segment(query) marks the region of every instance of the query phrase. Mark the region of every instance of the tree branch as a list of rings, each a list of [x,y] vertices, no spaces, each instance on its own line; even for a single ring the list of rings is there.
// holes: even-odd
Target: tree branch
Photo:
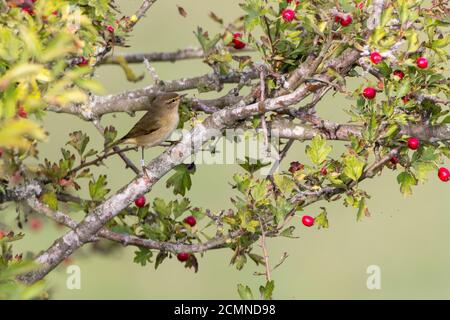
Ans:
[[[158,52],[142,53],[120,54],[113,56],[108,56],[103,60],[101,64],[119,64],[120,59],[124,59],[128,64],[137,63],[142,63],[146,60],[153,62],[174,62],[182,60],[197,59],[204,59],[204,52],[201,48],[197,47],[188,47],[183,49],[179,49],[175,51],[169,52]],[[243,49],[237,50],[229,47],[230,52],[252,52],[252,49]]]
[[[99,118],[105,114],[117,112],[130,112],[146,110],[158,93],[165,92],[175,92],[201,88],[203,92],[208,91],[221,91],[224,84],[241,82],[242,78],[251,79],[255,79],[259,77],[258,71],[248,68],[241,73],[232,72],[224,76],[220,76],[213,74],[206,74],[202,76],[165,81],[163,84],[151,85],[141,89],[129,91],[114,95],[102,96],[92,96],[87,104],[79,105],[72,105],[64,107],[54,106],[49,106],[45,109],[53,112],[73,114],[82,118],[82,119],[91,121]]]

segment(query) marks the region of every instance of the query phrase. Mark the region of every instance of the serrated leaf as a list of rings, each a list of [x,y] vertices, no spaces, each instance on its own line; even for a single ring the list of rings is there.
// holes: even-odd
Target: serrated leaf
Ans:
[[[159,198],[155,198],[153,202],[153,208],[157,214],[161,217],[168,217],[171,215],[172,209],[172,203],[166,203],[163,199]]]
[[[267,282],[265,286],[260,286],[259,290],[261,294],[262,299],[265,300],[271,300],[272,298],[275,285],[274,280],[267,281]]]
[[[106,188],[107,183],[106,179],[107,179],[106,175],[100,175],[98,179],[97,180],[93,180],[89,182],[89,191],[91,199],[95,201],[103,201],[107,193],[111,190]]]
[[[173,187],[173,192],[175,195],[179,194],[183,196],[185,196],[187,190],[190,190],[192,183],[190,175],[192,173],[188,170],[186,165],[180,165],[174,168],[175,173],[167,180],[166,187],[168,188]]]
[[[58,210],[58,201],[55,193],[53,192],[47,192],[42,195],[42,202],[43,202],[50,208],[54,210]]]
[[[284,175],[276,174],[272,177],[274,178],[274,182],[277,187],[283,194],[288,195],[291,193],[296,186],[295,182],[291,179]]]
[[[348,156],[344,159],[344,168],[343,173],[348,177],[354,181],[357,182],[362,175],[365,164],[365,163],[357,158],[356,156],[352,155]]]
[[[242,300],[253,300],[254,298],[251,289],[247,286],[242,285],[244,284],[238,284],[238,291],[239,295]]]
[[[413,186],[417,185],[417,181],[415,177],[409,172],[406,171],[401,173],[397,176],[397,180],[400,185],[400,191],[405,195],[411,195],[412,193],[412,186]]]
[[[323,163],[325,161],[332,150],[332,147],[328,145],[327,144],[326,140],[319,135],[316,135],[312,140],[310,145],[306,147],[306,153],[309,158],[315,165],[319,165]]]

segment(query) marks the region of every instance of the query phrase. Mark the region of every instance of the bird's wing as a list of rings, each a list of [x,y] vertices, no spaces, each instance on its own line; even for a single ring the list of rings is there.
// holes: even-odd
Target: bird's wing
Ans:
[[[124,137],[119,140],[123,141],[127,139],[133,138],[150,134],[156,131],[161,128],[161,126],[157,118],[153,112],[149,111],[137,122],[134,126]]]

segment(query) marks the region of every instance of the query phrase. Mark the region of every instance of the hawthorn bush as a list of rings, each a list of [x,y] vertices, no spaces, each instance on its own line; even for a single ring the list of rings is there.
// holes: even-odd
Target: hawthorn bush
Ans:
[[[200,27],[194,31],[199,47],[169,52],[117,55],[113,48],[127,45],[127,36],[157,1],[145,0],[134,15],[124,16],[114,1],[95,0],[1,0],[0,5],[0,202],[3,208],[16,205],[18,227],[31,216],[41,215],[68,228],[67,233],[37,255],[25,257],[13,251],[13,244],[25,235],[6,228],[1,231],[0,292],[1,298],[33,298],[46,296],[45,276],[81,247],[103,239],[126,246],[137,246],[134,262],[143,265],[151,263],[158,269],[167,258],[175,257],[188,268],[198,269],[200,255],[216,248],[231,253],[231,263],[241,270],[249,259],[264,267],[265,282],[260,288],[260,298],[271,299],[274,287],[266,240],[275,237],[292,237],[295,228],[290,219],[312,203],[335,201],[355,208],[356,221],[368,215],[368,194],[359,184],[387,170],[398,170],[399,191],[409,196],[418,183],[425,182],[430,174],[445,183],[450,179],[450,174],[443,161],[450,156],[450,133],[448,61],[450,10],[446,1],[391,0],[383,1],[243,0],[233,22],[227,24],[213,12],[209,16],[222,27],[222,32],[214,35]],[[114,124],[101,124],[102,116],[110,113],[143,111],[161,92],[180,92],[194,89],[200,94],[217,91],[217,98],[207,100],[191,96],[182,97],[179,128],[186,130],[180,140],[170,144],[159,156],[147,162],[143,173],[126,155],[133,147],[115,147],[110,151],[93,148],[90,137],[82,131],[68,132],[69,140],[61,149],[61,160],[52,163],[39,153],[38,143],[47,139],[45,116],[49,112],[71,114],[91,123],[102,135],[106,146],[118,138]],[[274,136],[282,141],[272,162],[247,157],[231,180],[236,193],[230,207],[216,212],[190,201],[186,194],[191,188],[196,168],[193,156],[208,147],[214,152],[211,140],[229,129],[238,129],[255,134],[266,149]],[[130,63],[144,63],[155,84],[114,95],[102,95],[102,85],[94,77],[95,70],[106,64],[114,64],[122,69],[128,81],[139,82],[144,78],[132,72]],[[212,70],[207,74],[172,80],[160,80],[151,62],[201,59]],[[348,97],[348,123],[338,123],[319,117],[314,109],[325,95],[338,92]],[[110,157],[119,157],[125,162],[124,170],[133,170],[137,176],[118,190],[109,190],[107,175],[98,175],[94,169]],[[305,161],[291,163],[287,171],[279,170],[280,164],[296,140],[306,143]],[[317,216],[300,215],[305,227],[328,228],[327,210],[325,206]],[[150,200],[152,187],[167,175],[166,187],[175,195]],[[345,152],[335,159],[330,156],[333,140],[345,141]],[[244,299],[257,297],[248,286],[238,285],[239,294]],[[345,85],[348,78],[357,78],[360,86],[353,91]],[[77,222],[72,215],[84,211],[84,218]],[[178,7],[181,17],[189,13]],[[225,84],[233,87],[223,94]]]

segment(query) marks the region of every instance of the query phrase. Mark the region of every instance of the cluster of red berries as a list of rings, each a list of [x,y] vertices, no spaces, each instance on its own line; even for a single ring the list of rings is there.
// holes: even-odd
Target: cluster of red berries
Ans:
[[[375,98],[377,92],[375,88],[371,87],[368,87],[364,88],[362,93],[365,98],[369,100],[371,100]],[[370,55],[370,59],[372,63],[376,64],[380,63],[383,59],[380,53],[376,52],[372,52]],[[418,68],[424,69],[428,67],[428,60],[424,57],[420,57],[416,60],[416,64]],[[406,76],[405,75],[403,71],[397,69],[392,74],[400,80],[402,79]],[[406,97],[402,97],[402,99],[405,104],[409,101],[409,96],[404,96]]]
[[[186,217],[183,221],[190,226],[193,227],[195,226],[197,222],[195,217],[191,215],[191,216]],[[180,262],[184,262],[188,260],[190,256],[190,254],[188,253],[182,252],[177,254],[177,258]],[[135,201],[135,205],[140,208],[144,206],[146,202],[146,200],[145,196],[139,196]]]
[[[341,24],[341,26],[345,27],[349,25],[353,22],[352,16],[349,14],[344,14],[342,15],[336,15],[335,17],[335,21]]]
[[[446,182],[450,180],[450,171],[448,168],[442,167],[438,169],[438,177],[441,181]],[[418,138],[414,137],[410,137],[407,141],[408,148],[412,150],[417,150],[420,146],[420,141]],[[391,161],[392,163],[392,158]]]
[[[182,253],[178,253],[177,256],[178,261],[182,262],[186,262],[189,259],[190,255],[191,254],[184,252],[180,252]],[[194,216],[188,216],[183,220],[184,222],[192,227],[193,227],[197,224],[196,219]]]

